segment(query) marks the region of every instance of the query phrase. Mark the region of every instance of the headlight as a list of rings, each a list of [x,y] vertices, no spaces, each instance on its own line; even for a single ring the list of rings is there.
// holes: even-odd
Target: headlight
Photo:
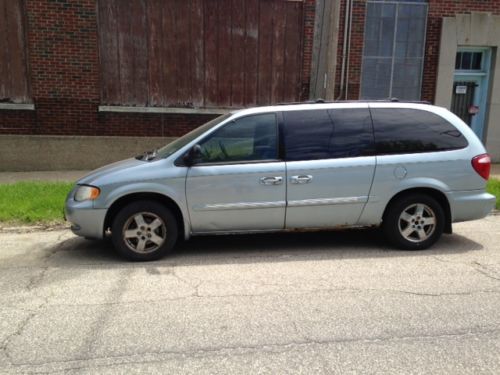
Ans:
[[[93,200],[97,199],[100,193],[100,189],[96,187],[83,185],[78,187],[76,191],[74,196],[74,200],[77,201]]]

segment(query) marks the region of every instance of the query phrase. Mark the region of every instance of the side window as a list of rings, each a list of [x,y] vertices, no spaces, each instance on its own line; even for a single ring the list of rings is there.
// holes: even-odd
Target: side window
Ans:
[[[371,109],[374,127],[376,147],[377,154],[415,153],[423,152],[442,151],[464,148],[468,145],[467,141],[463,135],[451,124],[441,117],[433,113],[422,110],[400,108],[382,109]]]
[[[329,153],[330,143],[333,132],[333,125],[327,110],[307,110],[303,111],[283,111],[285,123],[285,133],[286,159],[292,161],[304,160],[325,159],[329,158]]]
[[[374,149],[372,121],[369,110],[365,108],[346,109],[335,109],[328,111],[334,123],[334,130],[331,144],[330,157],[335,158],[363,156],[374,155]]]
[[[370,114],[368,109],[358,108],[298,111],[284,112],[285,124],[285,143],[287,160],[293,161],[338,158],[353,157],[373,154],[373,132]]]
[[[228,124],[211,135],[200,143],[202,155],[201,163],[245,162],[246,161],[273,160],[278,158],[277,135],[277,128],[276,115],[273,113],[249,116],[238,119]]]

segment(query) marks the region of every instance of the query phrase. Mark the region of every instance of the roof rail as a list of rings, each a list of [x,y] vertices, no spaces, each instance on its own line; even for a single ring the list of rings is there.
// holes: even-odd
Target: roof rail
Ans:
[[[433,104],[428,101],[419,101],[401,100],[395,97],[391,98],[385,99],[376,99],[368,100],[370,99],[350,100],[343,100],[327,101],[323,99],[319,98],[318,99],[299,102],[286,102],[274,104],[275,105],[283,106],[286,105],[314,104],[340,103],[368,103],[372,102],[381,103],[401,103],[424,104]]]

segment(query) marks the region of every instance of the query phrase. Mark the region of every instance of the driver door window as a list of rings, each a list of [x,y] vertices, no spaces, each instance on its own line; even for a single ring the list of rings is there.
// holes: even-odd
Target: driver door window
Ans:
[[[276,114],[272,113],[244,117],[236,120],[218,130],[200,143],[201,149],[201,163],[231,163],[270,160],[275,160],[278,158]]]

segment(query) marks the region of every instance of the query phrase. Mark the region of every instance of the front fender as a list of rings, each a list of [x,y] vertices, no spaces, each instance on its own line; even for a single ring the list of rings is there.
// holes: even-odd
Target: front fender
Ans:
[[[172,200],[179,208],[182,214],[185,231],[184,235],[186,239],[189,237],[190,231],[190,224],[185,195],[185,178],[176,178],[174,179],[169,179],[168,184],[160,181],[132,182],[123,185],[107,186],[102,188],[100,198],[94,202],[94,208],[101,208],[108,209],[118,200],[126,196],[137,193],[153,193],[162,195]]]

